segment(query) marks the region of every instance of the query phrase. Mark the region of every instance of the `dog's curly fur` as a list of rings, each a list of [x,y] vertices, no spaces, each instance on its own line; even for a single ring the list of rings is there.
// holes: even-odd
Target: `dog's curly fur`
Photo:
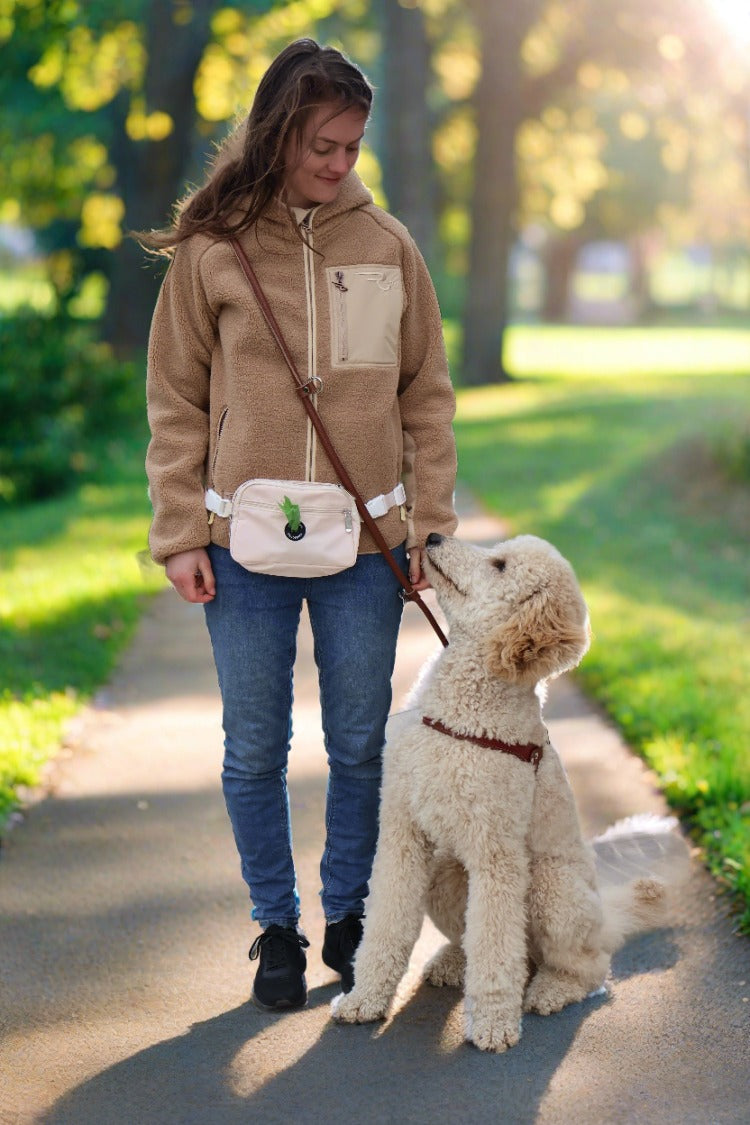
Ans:
[[[465,986],[466,1037],[480,1048],[500,1052],[519,1041],[523,1010],[550,1014],[602,987],[613,953],[627,934],[661,921],[665,884],[648,876],[603,891],[598,884],[592,850],[582,842],[574,799],[564,771],[542,722],[543,681],[577,665],[589,645],[588,613],[571,566],[547,541],[523,535],[487,550],[434,534],[427,544],[425,568],[450,626],[450,644],[427,673],[404,726],[385,751],[380,833],[362,942],[356,956],[354,990],[333,1000],[333,1015],[341,1022],[366,1022],[386,1015],[427,911],[449,942],[428,965],[425,976],[434,985]],[[425,714],[459,733],[545,747],[538,769],[512,755],[453,738],[420,722]]]

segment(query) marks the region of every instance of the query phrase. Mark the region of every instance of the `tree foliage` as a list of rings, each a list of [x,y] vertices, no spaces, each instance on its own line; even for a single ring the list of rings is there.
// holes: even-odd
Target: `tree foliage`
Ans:
[[[159,277],[124,233],[168,222],[172,203],[199,179],[214,144],[249,103],[260,75],[283,44],[308,33],[341,46],[366,68],[379,90],[362,173],[380,196],[380,165],[387,202],[415,233],[439,279],[457,278],[465,290],[463,377],[478,382],[502,378],[502,335],[508,313],[507,258],[518,231],[534,225],[545,242],[550,278],[562,277],[582,241],[605,237],[642,242],[657,230],[662,242],[706,241],[730,255],[750,238],[748,112],[750,85],[746,58],[712,14],[711,0],[456,0],[245,0],[231,4],[209,0],[0,0],[0,221],[33,227],[61,310],[74,305],[87,278],[106,278],[109,298],[104,331],[123,354],[143,345]]]

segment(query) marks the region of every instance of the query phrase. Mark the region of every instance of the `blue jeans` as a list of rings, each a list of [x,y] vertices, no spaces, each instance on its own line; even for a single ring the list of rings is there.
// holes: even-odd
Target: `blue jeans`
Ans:
[[[335,575],[313,578],[290,578],[252,573],[235,563],[228,550],[211,544],[208,549],[216,580],[216,597],[204,606],[222,695],[225,750],[222,778],[224,796],[253,906],[252,916],[263,928],[271,924],[295,925],[299,915],[286,778],[292,726],[293,668],[302,602],[306,599],[313,633],[329,773],[326,807],[326,843],[321,863],[322,901],[327,922],[338,921],[349,913],[362,914],[377,840],[379,796],[384,729],[391,702],[391,684],[402,605],[399,584],[381,554],[360,555],[354,567]],[[398,562],[406,570],[404,546],[393,550]]]

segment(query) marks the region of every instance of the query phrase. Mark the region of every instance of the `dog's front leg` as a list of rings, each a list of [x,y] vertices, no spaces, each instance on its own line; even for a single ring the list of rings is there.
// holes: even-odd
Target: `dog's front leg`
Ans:
[[[527,975],[527,960],[525,926],[525,899],[528,883],[528,870],[524,850],[510,842],[490,856],[485,855],[481,866],[473,870],[469,867],[469,887],[464,944],[466,956],[466,1038],[482,1050],[501,1052],[517,1043],[521,1033],[523,991]]]
[[[420,931],[424,914],[424,898],[428,883],[430,849],[422,834],[412,821],[404,801],[390,799],[385,791],[381,811],[381,830],[366,907],[363,936],[354,961],[354,987],[350,993],[337,996],[332,1003],[332,1014],[339,1022],[360,1023],[379,1019],[386,1015],[398,985],[407,968],[409,957]]]

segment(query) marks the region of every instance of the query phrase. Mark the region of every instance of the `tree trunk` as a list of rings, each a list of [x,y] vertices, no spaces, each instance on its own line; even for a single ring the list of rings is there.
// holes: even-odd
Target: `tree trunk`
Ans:
[[[431,269],[436,266],[436,182],[431,149],[432,125],[427,104],[427,90],[430,80],[430,46],[426,33],[424,14],[419,7],[405,8],[396,0],[381,0],[381,15],[383,34],[383,128],[381,132],[381,152],[384,184],[389,210],[407,226]]]
[[[540,0],[468,0],[474,14],[482,50],[482,70],[474,98],[478,134],[471,208],[472,229],[463,324],[463,382],[470,386],[509,380],[502,356],[503,340],[508,312],[508,275],[509,257],[514,238],[514,215],[517,198],[515,139],[522,115],[520,47],[526,34],[536,17]]]
[[[149,9],[147,28],[148,61],[145,87],[146,111],[162,110],[169,113],[173,121],[173,130],[162,141],[132,140],[126,133],[127,100],[124,94],[113,104],[114,138],[111,148],[111,158],[117,170],[117,186],[125,205],[125,224],[130,229],[146,229],[165,226],[171,217],[171,206],[184,190],[191,163],[196,116],[193,86],[196,71],[210,35],[210,14],[217,6],[216,0],[194,0],[192,19],[188,24],[177,26],[172,21],[172,5],[152,0]],[[126,356],[145,347],[151,318],[162,271],[148,267],[142,248],[127,237],[113,256],[108,302],[104,320],[104,333],[119,355]]]
[[[650,284],[652,261],[652,241],[651,237],[642,233],[632,235],[628,242],[630,255],[629,291],[633,320],[637,323],[649,322],[653,315],[653,302],[650,290]]]
[[[562,234],[550,238],[543,255],[545,275],[544,298],[541,312],[544,322],[564,322],[568,315],[572,279],[582,241],[578,235]]]

